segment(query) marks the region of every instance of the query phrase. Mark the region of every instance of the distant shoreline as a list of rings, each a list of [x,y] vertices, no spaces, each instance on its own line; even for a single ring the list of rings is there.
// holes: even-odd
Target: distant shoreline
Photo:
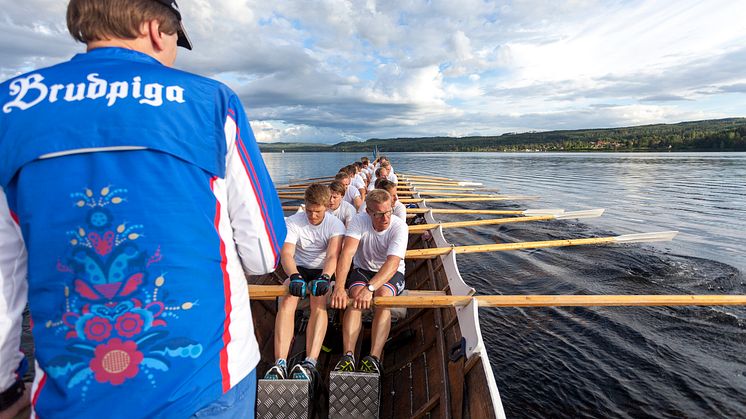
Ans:
[[[368,153],[377,148],[381,153],[398,152],[667,152],[731,152],[746,151],[746,118],[727,118],[725,119],[684,122],[673,124],[661,124],[614,128],[547,131],[543,132],[508,133],[497,136],[396,138],[382,139],[372,139],[362,142],[343,142],[331,145],[311,143],[259,143],[261,152],[356,152]]]

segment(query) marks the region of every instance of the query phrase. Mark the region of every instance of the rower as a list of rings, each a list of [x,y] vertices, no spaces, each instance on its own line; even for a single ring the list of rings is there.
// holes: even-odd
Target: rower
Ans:
[[[363,163],[363,169],[366,175],[368,182],[372,181],[374,177],[374,167],[371,163],[369,159],[369,158],[365,156],[361,158],[361,162]]]
[[[380,179],[386,179],[388,171],[384,168],[379,167],[375,171],[375,176],[371,181],[368,187],[368,191],[372,191],[375,187],[375,182],[379,180]]]
[[[357,187],[361,195],[362,200],[364,201],[367,190],[366,179],[365,173],[363,171],[363,163],[356,160],[353,164],[356,171],[355,175],[351,183]]]
[[[386,174],[387,179],[395,184],[398,184],[398,178],[394,173],[393,169],[389,161],[388,160],[384,160],[381,164],[381,168],[383,168],[387,169],[387,176]]]
[[[346,192],[346,189],[344,185],[341,181],[335,180],[329,186],[330,192],[329,211],[341,221],[347,227],[352,218],[357,212],[353,205],[344,200],[343,198]]]
[[[351,184],[352,180],[354,176],[354,167],[347,166],[339,171],[347,176],[344,178],[340,177],[340,179],[345,185],[346,191],[344,196],[344,200],[353,205],[356,211],[358,211],[363,201],[362,197],[359,190],[355,185]],[[335,175],[335,181],[337,178]],[[352,174],[349,172],[352,171]]]
[[[335,272],[337,260],[345,230],[343,223],[336,217],[327,214],[327,206],[330,200],[330,188],[320,184],[313,184],[306,189],[304,194],[305,212],[292,215],[286,219],[288,233],[281,251],[281,261],[283,269],[289,277],[284,284],[289,284],[290,296],[283,298],[280,304],[275,323],[274,346],[275,364],[269,369],[264,378],[269,379],[280,380],[288,378],[287,367],[287,359],[294,330],[294,314],[299,301],[306,297],[307,291],[311,294],[310,301],[311,312],[306,337],[306,359],[295,365],[290,372],[290,378],[308,380],[312,388],[317,375],[316,364],[326,332],[328,319],[326,308],[326,295],[329,289],[329,283]]]
[[[406,207],[398,200],[397,191],[397,185],[390,181],[384,178],[382,178],[375,181],[375,189],[382,189],[387,191],[391,195],[392,201],[392,205],[393,215],[400,218],[404,221],[406,221]],[[361,213],[365,211],[366,203],[363,203],[360,209]]]
[[[363,358],[356,368],[354,350],[361,330],[362,310],[371,309],[371,301],[374,296],[397,296],[405,289],[404,268],[404,258],[408,242],[408,228],[406,223],[397,217],[392,217],[392,198],[388,192],[376,189],[369,193],[366,199],[366,211],[355,216],[348,227],[337,266],[337,279],[331,302],[333,308],[343,309],[347,307],[348,299],[352,299],[352,306],[346,309],[343,322],[343,344],[344,354],[335,367],[335,372],[358,372],[381,374],[382,368],[380,361],[383,349],[391,327],[391,309],[375,308],[371,335],[372,341],[370,354]]]

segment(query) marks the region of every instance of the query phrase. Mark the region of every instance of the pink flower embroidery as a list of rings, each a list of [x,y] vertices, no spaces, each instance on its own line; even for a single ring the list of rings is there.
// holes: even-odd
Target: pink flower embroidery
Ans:
[[[112,326],[108,319],[99,316],[95,316],[87,320],[84,325],[84,332],[85,336],[88,340],[92,340],[100,342],[103,341],[109,337],[112,330]]]
[[[133,341],[127,341],[123,342],[118,338],[113,338],[108,343],[99,345],[95,349],[95,355],[89,364],[90,369],[94,372],[96,380],[101,383],[109,382],[114,385],[120,385],[127,379],[135,377],[139,371],[139,364],[143,359],[143,354],[137,350],[137,344]]]
[[[132,312],[127,312],[118,317],[116,321],[115,327],[119,335],[126,337],[132,337],[137,334],[141,332],[144,324],[144,321],[140,315]]]

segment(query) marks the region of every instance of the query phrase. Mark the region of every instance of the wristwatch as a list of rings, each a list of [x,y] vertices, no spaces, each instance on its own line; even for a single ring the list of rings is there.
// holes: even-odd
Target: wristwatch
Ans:
[[[376,288],[370,283],[368,283],[366,287],[371,293],[374,293],[376,290]]]

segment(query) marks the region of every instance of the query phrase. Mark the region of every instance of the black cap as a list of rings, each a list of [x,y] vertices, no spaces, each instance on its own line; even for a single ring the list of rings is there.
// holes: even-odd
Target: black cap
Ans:
[[[192,44],[190,40],[185,31],[180,10],[175,0],[155,0],[168,7],[176,16],[179,22],[179,28],[177,32],[178,36],[177,45],[192,51]]]

